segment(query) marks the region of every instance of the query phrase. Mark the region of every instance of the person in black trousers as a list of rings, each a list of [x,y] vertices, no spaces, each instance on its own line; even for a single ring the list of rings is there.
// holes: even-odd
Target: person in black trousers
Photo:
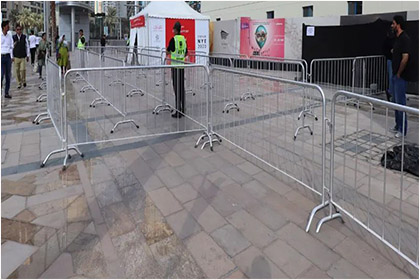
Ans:
[[[102,37],[100,42],[101,46],[101,54],[103,54],[105,49],[106,41],[106,36],[104,33],[103,37]]]
[[[183,65],[188,51],[185,38],[184,36],[180,35],[181,31],[181,25],[179,22],[175,22],[173,29],[174,37],[170,41],[167,50],[171,55],[171,65]],[[175,68],[171,68],[172,72],[173,87],[175,95],[175,106],[177,111],[171,117],[177,118],[181,118],[185,112],[185,91],[184,76],[185,76],[183,67],[179,67]]]

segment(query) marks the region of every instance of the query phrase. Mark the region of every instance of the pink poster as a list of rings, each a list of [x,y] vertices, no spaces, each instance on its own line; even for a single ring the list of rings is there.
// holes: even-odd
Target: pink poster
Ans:
[[[254,55],[266,56],[284,58],[284,49],[285,19],[250,20],[250,18],[241,18],[241,47],[240,45],[241,54],[245,54],[249,56]]]

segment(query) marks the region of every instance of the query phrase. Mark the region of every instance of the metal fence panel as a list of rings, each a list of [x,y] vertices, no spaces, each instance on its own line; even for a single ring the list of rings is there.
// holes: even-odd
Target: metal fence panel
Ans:
[[[312,120],[308,129],[303,129],[295,140],[294,136],[297,129],[300,125],[298,117],[303,108],[303,99],[309,96],[320,101],[318,107],[314,108],[323,120],[325,116],[325,102],[322,90],[317,86],[309,84],[226,68],[214,67],[212,73],[212,124],[215,132],[241,150],[259,160],[318,194],[323,194],[324,146],[324,138],[325,122]],[[254,99],[241,100],[241,94],[247,90],[253,91]],[[237,106],[233,107],[226,106],[231,103]]]
[[[332,124],[330,148],[330,176],[329,185],[332,204],[384,243],[418,269],[419,224],[418,209],[418,177],[407,172],[404,163],[404,157],[413,156],[410,152],[401,153],[401,163],[397,170],[388,169],[387,156],[393,155],[386,152],[399,145],[403,151],[408,144],[413,144],[418,147],[418,126],[419,110],[412,108],[345,91],[339,91],[334,95],[331,106],[331,116]],[[407,120],[408,134],[396,139],[390,130],[394,125],[394,110],[404,111],[403,118]],[[330,208],[330,215],[320,221],[317,231],[323,223],[333,218]],[[347,103],[349,99],[355,100],[357,105]],[[375,114],[372,112],[375,105]]]

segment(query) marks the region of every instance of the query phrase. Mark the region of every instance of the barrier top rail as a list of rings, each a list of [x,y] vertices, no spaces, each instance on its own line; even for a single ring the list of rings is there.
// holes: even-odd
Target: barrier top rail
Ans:
[[[297,59],[283,58],[267,56],[257,56],[253,55],[249,57],[252,59],[266,59],[276,61],[281,61],[290,62],[297,61],[302,62],[305,66],[307,70],[308,66],[308,65],[306,60],[302,59]]]
[[[217,52],[213,52],[209,54],[213,56],[218,56],[220,55],[234,57],[244,58],[248,58],[248,56],[243,54],[237,54],[229,53]]]
[[[338,97],[341,96],[346,96],[351,98],[358,99],[362,101],[367,103],[371,103],[374,105],[378,105],[387,107],[387,108],[405,112],[419,115],[419,109],[402,105],[396,103],[392,103],[384,100],[374,98],[364,95],[357,94],[352,92],[342,90],[338,90],[334,95],[331,103],[335,103]]]

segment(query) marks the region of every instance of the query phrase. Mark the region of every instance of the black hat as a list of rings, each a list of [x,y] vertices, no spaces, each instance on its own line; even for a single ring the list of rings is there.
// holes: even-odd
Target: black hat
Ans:
[[[178,31],[179,33],[181,30],[181,26],[180,22],[177,21],[174,25],[173,28],[174,29]]]

